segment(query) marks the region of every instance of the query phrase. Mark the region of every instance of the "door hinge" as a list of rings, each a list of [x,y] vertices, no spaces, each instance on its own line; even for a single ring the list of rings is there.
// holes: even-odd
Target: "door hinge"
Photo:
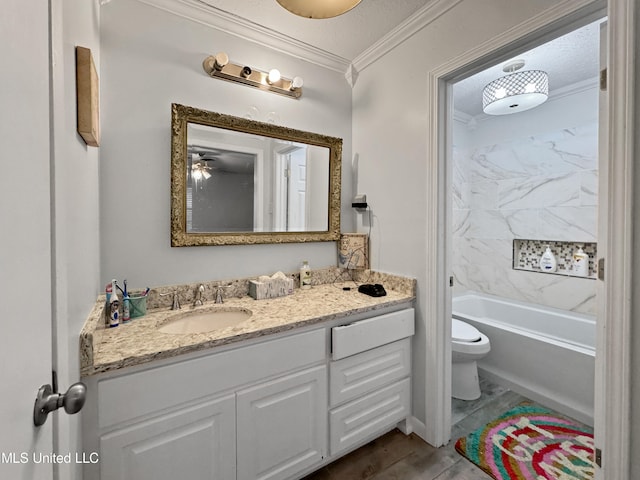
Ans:
[[[607,89],[607,69],[605,68],[600,71],[600,81],[599,79],[600,86],[600,90],[602,91],[606,91]]]
[[[449,286],[452,287],[454,286],[454,277],[452,276],[450,276],[449,281]]]
[[[597,275],[598,279],[604,281],[605,277],[605,259],[603,258],[599,258],[597,264]]]
[[[601,468],[602,466],[602,451],[601,449],[596,447],[595,450],[595,462],[597,466]]]

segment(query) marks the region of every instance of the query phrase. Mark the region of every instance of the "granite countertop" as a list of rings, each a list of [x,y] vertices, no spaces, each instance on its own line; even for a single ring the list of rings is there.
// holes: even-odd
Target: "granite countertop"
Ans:
[[[173,311],[165,306],[149,310],[146,315],[132,320],[115,328],[104,328],[104,297],[99,298],[90,314],[80,335],[81,367],[81,376],[87,376],[162,359],[254,338],[284,332],[289,330],[409,302],[415,298],[415,280],[398,277],[378,278],[374,283],[384,283],[388,294],[383,297],[372,297],[359,293],[352,282],[315,285],[309,290],[294,289],[294,294],[274,299],[256,300],[248,296],[227,298],[222,305],[209,300],[202,306],[183,305],[182,309]],[[173,317],[191,311],[202,311],[232,309],[248,309],[253,313],[248,319],[236,325],[204,333],[182,334],[160,333],[159,328]],[[342,290],[344,285],[352,288],[348,291]]]

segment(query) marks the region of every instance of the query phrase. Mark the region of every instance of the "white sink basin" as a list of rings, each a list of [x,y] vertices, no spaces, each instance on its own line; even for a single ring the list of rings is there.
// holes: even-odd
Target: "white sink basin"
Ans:
[[[204,311],[195,311],[177,314],[159,327],[159,331],[163,333],[174,334],[179,334],[202,333],[237,325],[248,319],[252,315],[252,311],[237,307],[222,307],[219,309]]]

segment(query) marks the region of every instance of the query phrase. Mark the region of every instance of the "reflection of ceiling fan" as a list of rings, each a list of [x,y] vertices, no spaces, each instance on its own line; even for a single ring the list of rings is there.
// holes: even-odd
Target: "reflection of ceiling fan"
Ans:
[[[212,168],[208,166],[206,162],[211,159],[206,159],[201,155],[197,153],[192,154],[191,176],[196,182],[203,179],[207,180],[207,179],[211,178],[211,174],[208,171],[212,169]]]

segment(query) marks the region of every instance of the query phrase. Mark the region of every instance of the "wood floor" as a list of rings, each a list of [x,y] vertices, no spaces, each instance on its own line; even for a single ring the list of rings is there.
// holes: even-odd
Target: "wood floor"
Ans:
[[[458,438],[466,435],[526,399],[515,393],[489,384],[482,385],[483,396],[475,402],[454,401],[452,417],[455,423],[452,429],[452,440],[446,447],[434,448],[414,434],[406,436],[398,430],[394,430],[357,450],[304,478],[304,480],[361,480],[365,479],[378,480],[492,480],[489,476],[455,451],[454,444]]]

